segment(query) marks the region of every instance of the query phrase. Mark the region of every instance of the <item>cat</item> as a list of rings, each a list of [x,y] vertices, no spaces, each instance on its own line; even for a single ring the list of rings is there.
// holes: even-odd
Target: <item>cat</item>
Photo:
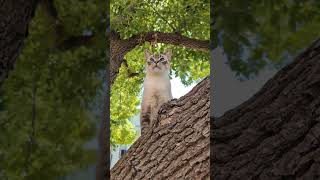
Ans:
[[[162,104],[167,102],[172,99],[171,85],[169,76],[172,51],[169,49],[163,54],[155,55],[157,54],[152,54],[147,50],[145,51],[146,65],[146,77],[144,81],[144,88],[142,101],[141,106],[141,114],[140,118],[141,126],[141,134],[147,133],[147,131],[153,124],[157,118],[159,110]]]

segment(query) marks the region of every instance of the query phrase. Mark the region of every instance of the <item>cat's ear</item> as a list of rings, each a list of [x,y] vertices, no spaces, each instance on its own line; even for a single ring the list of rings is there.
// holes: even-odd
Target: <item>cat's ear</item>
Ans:
[[[168,60],[171,60],[172,52],[172,50],[171,49],[167,49],[165,52],[165,56],[166,55]]]
[[[150,51],[148,49],[146,50],[145,51],[145,57],[147,61],[151,55]]]

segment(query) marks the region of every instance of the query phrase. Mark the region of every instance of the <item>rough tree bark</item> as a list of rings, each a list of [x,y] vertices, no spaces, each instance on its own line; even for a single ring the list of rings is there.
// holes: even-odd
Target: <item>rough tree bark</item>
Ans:
[[[294,62],[284,68],[268,81],[262,89],[250,99],[236,108],[225,113],[222,117],[211,120],[210,138],[211,142],[210,146],[211,158],[210,165],[211,179],[320,179],[320,59],[320,38],[309,48],[296,58]],[[178,100],[174,100],[162,106],[159,112],[158,123],[154,125],[145,136],[139,138],[131,147],[127,153],[111,170],[111,179],[195,179],[208,178],[209,164],[209,141],[207,137],[209,109],[209,80],[205,79],[185,96]]]
[[[209,115],[208,111],[209,107],[209,81],[207,78],[200,83],[188,94],[178,100],[174,100],[162,107],[160,118],[164,118],[153,126],[161,125],[149,132],[134,143],[130,151],[132,154],[118,163],[113,169],[111,176],[112,179],[135,179],[148,178],[155,179],[159,178],[174,179],[184,177],[188,178],[201,177],[204,179],[209,177]],[[189,38],[177,33],[150,32],[138,34],[126,39],[121,39],[117,32],[112,31],[110,35],[111,45],[110,81],[112,86],[119,71],[121,64],[126,62],[124,59],[125,54],[137,46],[145,42],[152,42],[156,40],[159,43],[163,43],[183,46],[201,51],[209,51],[209,40],[200,40]],[[185,168],[185,164],[189,164],[189,168]]]
[[[48,16],[52,17],[55,30],[59,37],[65,36],[64,28],[58,18],[57,10],[54,6],[54,0],[0,0],[0,86],[7,77],[8,77],[9,71],[13,69],[16,61],[23,47],[24,41],[28,34],[28,27],[31,21],[35,14],[35,11],[38,5],[41,5],[46,11]],[[56,45],[58,49],[59,48],[68,49],[77,46],[90,44],[91,40],[93,39],[94,35],[82,35],[80,36],[71,36],[67,38],[62,42]]]
[[[111,179],[115,180],[138,179],[209,179],[209,110],[210,106],[209,97],[209,79],[206,78],[196,86],[186,95],[177,100],[175,99],[163,105],[159,111],[159,115],[158,120],[148,132],[137,140],[130,148],[126,155],[118,161],[111,171]]]
[[[16,60],[23,46],[24,39],[28,36],[28,26],[31,20],[34,15],[38,0],[26,0],[28,1],[22,0],[0,0],[0,86],[7,77],[10,70],[12,70],[14,66]]]
[[[300,179],[313,180],[320,179],[320,40],[317,40],[305,51],[301,54],[289,65],[276,74],[275,77],[268,81],[261,90],[250,99],[241,105],[234,109],[229,111],[219,118],[211,120],[211,166],[212,179],[263,179],[267,180],[278,179]]]

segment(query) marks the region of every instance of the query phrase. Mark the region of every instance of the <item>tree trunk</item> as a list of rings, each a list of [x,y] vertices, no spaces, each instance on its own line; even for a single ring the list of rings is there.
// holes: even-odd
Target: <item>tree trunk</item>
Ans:
[[[304,179],[311,180],[320,179],[320,66],[320,39],[312,44],[313,45],[296,58],[294,62],[289,65],[276,74],[275,77],[268,81],[261,90],[250,99],[236,108],[225,113],[222,117],[211,120],[211,168],[211,177],[216,180],[225,179],[263,179],[267,180],[278,179]]]
[[[259,92],[246,102],[217,119],[211,119],[211,144],[210,148],[211,156],[210,167],[212,179],[319,179],[320,171],[320,67],[320,40],[318,40],[292,63],[276,74]],[[120,159],[111,171],[111,179],[208,179],[209,169],[209,149],[208,128],[209,104],[209,81],[207,77],[185,96],[177,100],[173,100],[163,105],[159,113],[158,122],[145,135],[140,137],[131,147],[125,156]]]
[[[12,70],[14,66],[16,60],[23,46],[24,39],[28,36],[28,26],[31,20],[34,15],[37,3],[37,0],[0,0],[0,86],[7,77],[10,70]]]
[[[111,171],[111,179],[117,180],[138,179],[209,179],[209,109],[210,105],[209,98],[209,80],[207,77],[195,87],[186,95],[177,100],[175,99],[163,105],[159,111],[158,120],[148,132],[137,140],[130,148],[126,155],[118,161]]]

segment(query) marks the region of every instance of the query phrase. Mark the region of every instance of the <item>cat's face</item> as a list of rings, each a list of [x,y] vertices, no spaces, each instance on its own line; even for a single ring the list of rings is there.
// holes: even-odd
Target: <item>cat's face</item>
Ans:
[[[170,70],[170,66],[171,54],[172,54],[171,50],[167,50],[164,54],[158,54],[160,55],[154,54],[152,54],[148,51],[145,52],[146,58],[146,67],[147,73],[152,74],[159,74],[168,73]]]

